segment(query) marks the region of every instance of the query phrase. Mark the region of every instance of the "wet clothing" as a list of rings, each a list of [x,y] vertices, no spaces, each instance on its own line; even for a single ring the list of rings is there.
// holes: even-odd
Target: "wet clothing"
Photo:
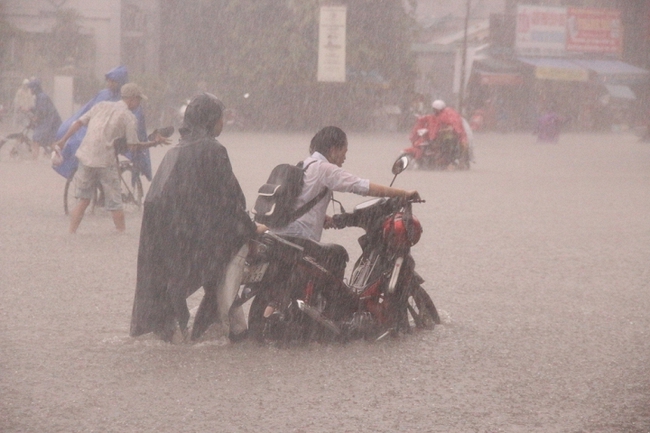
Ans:
[[[86,127],[82,126],[66,143],[62,150],[63,162],[59,165],[52,168],[58,173],[66,178],[70,178],[76,170],[78,165],[78,161],[75,155],[86,133]],[[56,134],[56,139],[63,137],[73,123],[97,104],[104,101],[111,101],[115,102],[121,100],[120,90],[113,91],[107,88],[103,89],[74,114],[62,123]],[[134,162],[135,167],[151,181],[152,176],[149,149],[139,149],[134,153],[126,152],[125,156]],[[126,67],[122,66],[118,66],[104,75],[106,79],[119,83],[121,85],[128,83],[128,73]],[[138,122],[138,137],[139,141],[143,142],[147,141],[146,125],[144,114],[142,107],[138,107],[133,112]]]
[[[78,199],[92,200],[96,193],[98,183],[101,184],[104,198],[104,208],[108,211],[117,211],[123,209],[121,182],[119,175],[117,164],[107,167],[88,167],[80,163],[75,174],[75,197]]]
[[[34,93],[35,97],[35,101],[34,106],[31,110],[34,115],[34,126],[32,140],[38,143],[42,146],[47,146],[54,142],[57,130],[61,124],[61,119],[57,110],[48,95],[43,92],[39,82],[33,81],[28,84]]]
[[[436,137],[439,131],[447,127],[451,127],[461,143],[467,143],[468,139],[462,122],[462,118],[458,112],[449,107],[446,107],[438,113],[436,117],[437,119],[437,126],[434,131],[429,131],[433,137]]]
[[[22,84],[17,90],[13,101],[14,117],[14,125],[22,127],[28,126],[30,122],[29,113],[35,105],[35,97],[31,90],[27,87],[28,79],[26,83]]]
[[[303,189],[296,202],[295,209],[299,208],[319,195],[324,188],[334,191],[343,192],[349,192],[361,195],[368,195],[370,181],[356,176],[329,162],[326,157],[318,152],[314,153],[303,161],[303,167],[309,166],[305,172]],[[301,237],[319,241],[321,237],[328,204],[331,198],[331,193],[324,196],[312,209],[286,227],[272,230],[280,235]]]
[[[78,161],[89,167],[108,167],[116,164],[114,141],[119,138],[126,138],[126,142],[130,144],[138,143],[137,120],[124,101],[114,102],[103,101],[93,107],[78,120],[87,127],[87,131],[76,154]]]
[[[158,169],[145,199],[138,256],[136,289],[130,331],[131,337],[154,331],[168,341],[177,322],[183,330],[189,317],[185,299],[203,285],[205,294],[194,322],[191,338],[198,338],[209,325],[219,320],[219,313],[215,307],[225,280],[226,270],[242,247],[254,234],[256,226],[246,212],[245,197],[232,170],[227,151],[214,137],[213,128],[223,112],[213,105],[206,94],[194,97],[187,109],[179,143],[168,151]]]
[[[559,139],[560,131],[562,126],[565,122],[565,119],[554,112],[548,111],[538,118],[537,130],[538,142],[557,143]]]

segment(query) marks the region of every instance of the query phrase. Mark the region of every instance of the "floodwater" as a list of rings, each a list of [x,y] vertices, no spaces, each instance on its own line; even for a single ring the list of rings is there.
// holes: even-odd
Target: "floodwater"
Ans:
[[[397,178],[396,186],[419,190],[426,202],[413,207],[425,230],[413,253],[427,289],[445,320],[434,330],[378,343],[356,342],[345,345],[318,345],[288,349],[258,346],[250,342],[233,345],[219,338],[191,345],[169,345],[148,336],[132,339],[128,335],[135,281],[140,213],[128,213],[126,235],[114,235],[111,217],[101,212],[86,216],[76,236],[69,236],[62,208],[63,179],[50,169],[46,160],[13,162],[2,152],[0,160],[0,432],[76,432],[393,432],[650,433],[650,146],[629,135],[564,135],[558,145],[537,145],[530,134],[476,136],[476,162],[470,172],[407,171]],[[311,134],[254,134],[226,132],[221,137],[251,207],[258,188],[276,163],[299,161],[306,153]],[[378,183],[390,183],[392,161],[407,143],[406,134],[350,134],[347,168]],[[358,230],[328,231],[324,240],[342,243],[356,259]],[[336,194],[348,209],[364,199],[359,196]],[[167,148],[152,151],[157,165]]]

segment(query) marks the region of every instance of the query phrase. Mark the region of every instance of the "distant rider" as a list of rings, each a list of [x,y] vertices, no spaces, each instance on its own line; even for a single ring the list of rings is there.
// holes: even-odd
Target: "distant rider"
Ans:
[[[423,138],[425,143],[435,143],[438,155],[437,162],[445,166],[440,168],[455,169],[455,161],[458,160],[458,168],[464,170],[469,169],[470,156],[469,141],[467,133],[463,123],[463,119],[458,112],[447,106],[443,100],[435,100],[432,104],[432,114],[420,117],[417,121],[412,130],[410,137],[411,142],[416,146]],[[427,132],[422,138],[418,131],[426,128]]]

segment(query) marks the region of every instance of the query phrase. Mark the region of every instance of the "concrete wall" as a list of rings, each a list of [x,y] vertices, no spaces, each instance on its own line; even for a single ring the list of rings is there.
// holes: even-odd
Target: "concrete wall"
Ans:
[[[104,73],[121,62],[120,44],[121,36],[121,0],[60,0],[56,1],[34,0],[5,0],[5,11],[7,21],[18,28],[27,32],[44,33],[51,30],[55,22],[55,15],[57,8],[52,4],[59,4],[61,9],[73,9],[79,12],[82,33],[92,35],[95,41],[96,51],[94,69],[94,73],[98,79],[103,79]]]

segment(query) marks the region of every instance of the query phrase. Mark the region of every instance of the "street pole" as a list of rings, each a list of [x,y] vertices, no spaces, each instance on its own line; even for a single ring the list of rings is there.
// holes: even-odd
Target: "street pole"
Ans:
[[[471,0],[466,0],[466,12],[464,26],[464,35],[462,49],[461,67],[460,74],[460,83],[458,101],[458,112],[463,115],[464,102],[465,96],[465,82],[466,68],[467,56],[468,34],[468,28],[470,12]]]

